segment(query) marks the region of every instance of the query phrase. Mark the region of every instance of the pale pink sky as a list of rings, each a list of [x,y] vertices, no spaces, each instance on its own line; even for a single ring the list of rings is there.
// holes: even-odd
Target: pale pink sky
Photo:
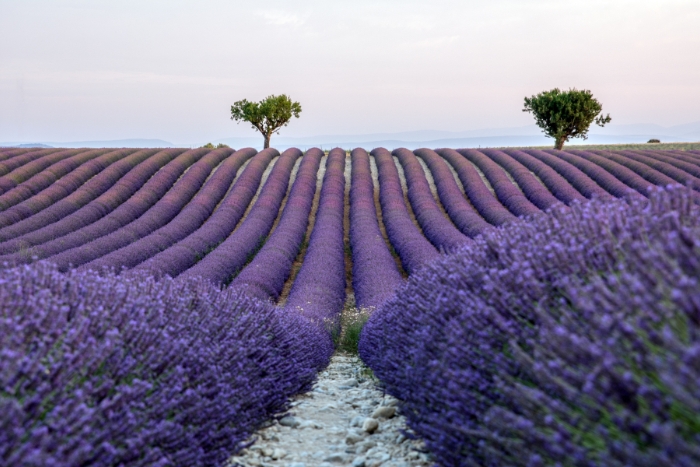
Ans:
[[[591,89],[615,123],[681,124],[700,120],[700,0],[521,0],[455,1],[297,0],[293,1],[179,0],[0,0],[0,141],[64,141],[131,138],[159,138],[183,144],[233,136],[255,135],[249,127],[229,121],[229,107],[237,99],[259,100],[269,94],[286,93],[303,104],[302,116],[283,131],[286,136],[371,133],[425,129],[461,130],[528,125],[533,117],[521,112],[523,97],[554,87]]]

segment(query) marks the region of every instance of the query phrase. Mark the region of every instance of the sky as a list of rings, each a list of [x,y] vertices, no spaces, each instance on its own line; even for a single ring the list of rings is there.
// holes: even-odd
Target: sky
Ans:
[[[151,138],[189,144],[236,136],[255,136],[250,126],[230,121],[230,105],[239,99],[259,100],[270,94],[286,94],[302,104],[302,114],[281,131],[284,135],[359,134],[421,130],[457,131],[529,125],[533,116],[522,112],[523,98],[554,87],[590,89],[616,124],[653,123],[667,126],[700,121],[700,0],[322,0],[267,1],[213,0],[0,0],[0,141],[64,141]]]

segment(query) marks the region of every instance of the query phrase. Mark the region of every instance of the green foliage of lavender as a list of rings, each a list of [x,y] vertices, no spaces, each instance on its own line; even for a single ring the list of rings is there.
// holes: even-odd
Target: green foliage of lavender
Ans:
[[[184,283],[165,278],[159,281],[145,275],[106,276],[73,271],[61,275],[54,266],[41,263],[3,270],[0,279],[0,465],[15,466],[171,466],[220,465],[239,449],[259,423],[286,408],[288,396],[308,388],[317,370],[308,365],[314,338],[299,331],[305,323],[296,315],[283,313],[273,306],[195,279]]]
[[[700,466],[700,216],[689,189],[671,188],[652,192],[649,199],[600,200],[558,208],[529,222],[520,221],[489,231],[458,253],[441,259],[413,275],[397,295],[369,317],[359,342],[360,354],[391,393],[405,401],[403,409],[413,429],[426,439],[441,466]]]

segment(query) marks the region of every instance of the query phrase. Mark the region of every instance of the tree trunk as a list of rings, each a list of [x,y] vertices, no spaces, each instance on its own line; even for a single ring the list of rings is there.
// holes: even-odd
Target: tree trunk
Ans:
[[[270,147],[270,139],[271,135],[264,135],[264,149],[266,149]]]
[[[562,150],[565,142],[566,141],[566,137],[562,136],[556,138],[555,147],[555,149],[560,150]]]

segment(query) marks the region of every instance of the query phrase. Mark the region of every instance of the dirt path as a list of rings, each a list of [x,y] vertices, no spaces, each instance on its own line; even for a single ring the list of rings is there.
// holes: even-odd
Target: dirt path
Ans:
[[[272,422],[255,434],[256,442],[249,448],[230,460],[230,464],[239,466],[330,467],[344,465],[359,467],[410,467],[431,465],[429,456],[421,451],[423,442],[407,438],[408,431],[404,418],[397,411],[397,400],[377,389],[375,380],[356,356],[336,354],[327,369],[319,375],[319,379],[311,392],[297,396],[294,400],[289,414],[278,421]]]

